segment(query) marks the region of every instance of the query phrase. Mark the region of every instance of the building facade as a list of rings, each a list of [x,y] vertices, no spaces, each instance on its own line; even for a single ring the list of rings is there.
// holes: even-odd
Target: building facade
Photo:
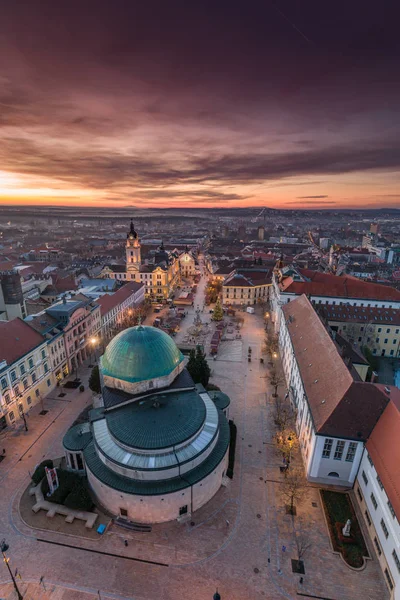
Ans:
[[[191,278],[195,276],[197,272],[196,263],[195,259],[189,251],[187,247],[186,247],[185,251],[179,255],[179,258],[178,258],[180,266],[181,275],[186,278]]]
[[[43,336],[31,328],[22,320],[18,318],[8,322],[0,322],[0,429],[17,424],[29,410],[53,389],[55,385],[55,379],[52,371],[47,342]]]
[[[249,269],[249,271],[242,270],[237,270],[224,280],[222,288],[223,304],[236,306],[245,305],[253,305],[258,303],[267,302],[269,295],[269,290],[271,286],[271,270],[258,271]]]
[[[283,369],[288,391],[288,395],[295,413],[295,424],[306,474],[309,481],[346,487],[352,486],[357,474],[365,443],[388,400],[383,391],[377,386],[354,379],[350,366],[344,363],[333,340],[323,325],[307,297],[303,295],[283,307],[279,339]]]
[[[101,318],[101,337],[103,342],[109,340],[113,336],[116,329],[129,317],[133,310],[137,308],[143,304],[145,297],[145,286],[141,283],[131,282],[126,284],[112,294],[107,294],[100,297],[96,302],[100,306]]]
[[[107,277],[116,279],[122,282],[133,281],[144,284],[146,297],[163,300],[170,297],[180,281],[180,263],[176,254],[167,252],[162,244],[155,255],[153,262],[142,263],[140,240],[132,222],[127,236],[126,247],[126,265],[109,265],[104,267],[101,274],[102,277]]]
[[[378,422],[367,443],[360,466],[354,492],[367,530],[372,541],[392,599],[400,600],[400,528],[399,524],[400,512],[400,479],[399,474],[400,454],[398,441],[400,433],[400,391],[393,386],[385,389],[390,390],[390,401]]]
[[[68,376],[70,372],[67,357],[63,330],[58,320],[45,312],[28,318],[24,321],[32,328],[43,336],[47,343],[48,349],[49,362],[56,382],[59,383]]]

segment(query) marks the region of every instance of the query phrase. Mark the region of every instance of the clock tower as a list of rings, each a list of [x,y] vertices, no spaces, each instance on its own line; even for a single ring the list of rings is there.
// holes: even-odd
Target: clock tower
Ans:
[[[139,238],[137,233],[134,228],[133,220],[131,218],[130,229],[127,235],[126,248],[126,267],[127,273],[134,273],[139,271],[141,264],[141,247]]]

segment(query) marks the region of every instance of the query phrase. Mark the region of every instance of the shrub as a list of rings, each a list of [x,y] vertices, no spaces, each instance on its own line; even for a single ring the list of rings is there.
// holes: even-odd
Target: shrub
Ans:
[[[79,391],[82,392],[83,392],[85,388],[84,389],[84,385],[80,385],[79,387]]]
[[[100,377],[98,365],[95,365],[92,370],[89,380],[89,388],[95,393],[99,394],[101,391]]]
[[[89,511],[92,509],[93,503],[92,499],[86,485],[79,481],[73,488],[66,498],[65,497],[64,505],[72,509],[85,511]]]
[[[45,467],[49,468],[53,468],[53,462],[50,458],[49,460],[45,460],[40,463],[35,470],[32,476],[32,480],[36,485],[40,483],[45,476]]]

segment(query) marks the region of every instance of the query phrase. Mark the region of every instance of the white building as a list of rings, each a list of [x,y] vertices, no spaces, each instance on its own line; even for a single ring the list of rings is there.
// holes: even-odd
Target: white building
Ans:
[[[304,293],[316,304],[323,304],[340,305],[349,304],[353,306],[367,307],[400,308],[400,291],[391,287],[370,282],[365,282],[349,276],[339,276],[306,269],[297,269],[293,267],[285,267],[273,274],[272,286],[270,296],[272,318],[276,331],[279,331],[282,306]]]
[[[306,474],[309,481],[347,487],[352,486],[357,474],[365,443],[388,400],[383,391],[376,384],[366,383],[354,379],[352,373],[344,363],[333,340],[323,325],[307,297],[303,295],[283,307],[279,339],[283,369],[287,384],[289,397],[296,413],[296,427]]]
[[[355,494],[368,531],[374,546],[392,598],[396,600],[400,600],[400,528],[399,524],[400,508],[400,389],[390,386],[390,400],[367,442],[355,485]]]

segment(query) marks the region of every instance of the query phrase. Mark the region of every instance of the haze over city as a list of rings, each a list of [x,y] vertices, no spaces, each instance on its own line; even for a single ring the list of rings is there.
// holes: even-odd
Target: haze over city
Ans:
[[[147,208],[268,206],[274,208],[398,208],[400,196],[400,84],[398,74],[400,47],[394,2],[347,2],[287,1],[242,3],[182,2],[83,2],[53,3],[46,0],[3,4],[0,21],[0,204],[110,206]]]

